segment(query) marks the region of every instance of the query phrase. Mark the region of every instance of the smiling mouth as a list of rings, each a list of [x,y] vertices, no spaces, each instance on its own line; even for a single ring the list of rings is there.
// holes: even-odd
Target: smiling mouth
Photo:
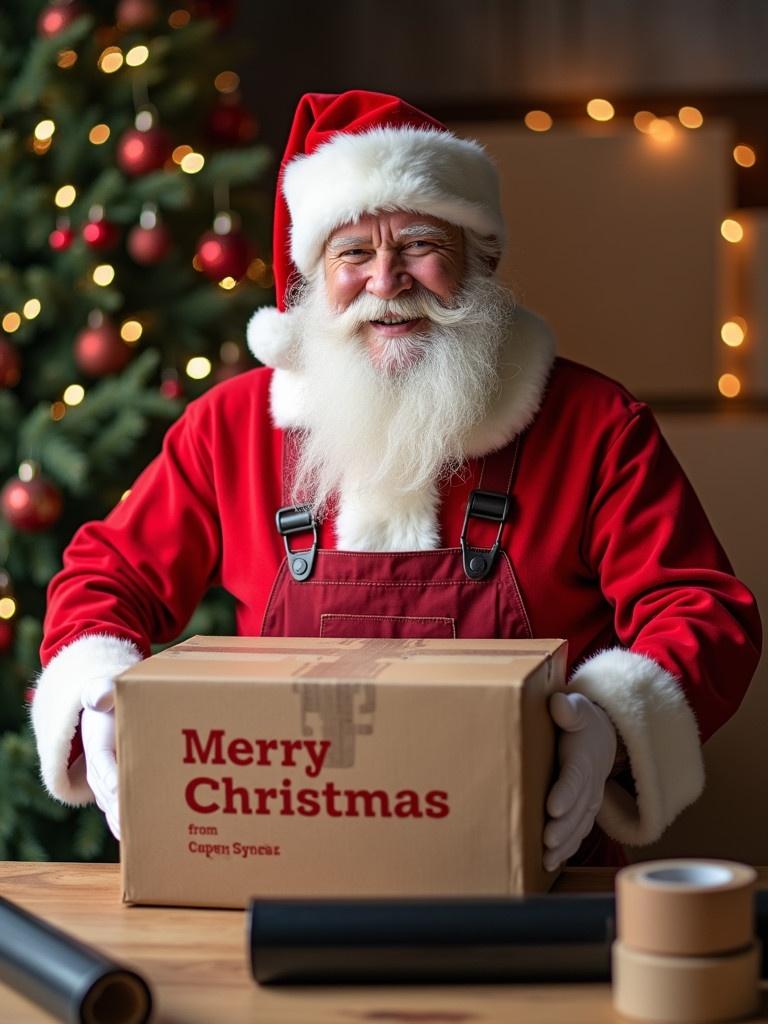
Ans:
[[[410,319],[398,318],[387,318],[379,320],[373,320],[369,321],[370,325],[378,332],[390,336],[405,334],[424,322],[422,317]]]

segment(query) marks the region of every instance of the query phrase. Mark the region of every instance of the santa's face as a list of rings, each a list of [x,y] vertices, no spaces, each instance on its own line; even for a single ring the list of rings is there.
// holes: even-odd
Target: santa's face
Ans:
[[[431,323],[424,316],[410,316],[409,299],[423,289],[448,306],[459,290],[464,273],[464,248],[462,231],[455,226],[429,215],[397,211],[367,215],[334,231],[326,242],[324,254],[324,275],[327,298],[330,308],[341,314],[354,306],[362,310],[356,332],[375,368],[391,377],[411,368],[423,357]]]
[[[481,260],[455,227],[427,216],[400,212],[365,219],[332,234],[325,262],[292,296],[292,320],[299,343],[295,373],[310,384],[302,395],[302,432],[292,500],[321,512],[333,493],[379,495],[383,516],[395,494],[431,488],[441,475],[456,471],[464,460],[465,440],[495,399],[499,388],[503,344],[514,316],[514,296],[489,275],[487,261]],[[380,322],[394,319],[405,321],[397,325]]]

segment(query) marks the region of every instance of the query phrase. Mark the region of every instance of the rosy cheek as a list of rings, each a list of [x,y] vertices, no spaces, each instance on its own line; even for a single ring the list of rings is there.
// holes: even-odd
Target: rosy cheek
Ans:
[[[360,266],[352,264],[345,264],[337,268],[333,274],[332,285],[333,296],[337,304],[345,306],[357,296],[364,284],[365,277]]]

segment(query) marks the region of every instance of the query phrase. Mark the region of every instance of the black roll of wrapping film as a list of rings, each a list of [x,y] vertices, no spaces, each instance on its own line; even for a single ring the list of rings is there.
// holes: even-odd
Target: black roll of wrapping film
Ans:
[[[390,900],[261,899],[252,901],[247,915],[252,975],[258,983],[465,981],[610,981],[610,947],[614,936],[615,902],[612,895],[566,894],[502,899]],[[83,943],[0,897],[0,979],[58,1018],[74,1024],[145,1024],[151,1012],[151,994],[144,980]],[[768,890],[756,893],[756,933],[763,945],[762,977],[768,977]]]
[[[535,981],[609,981],[616,905],[613,895],[557,894],[504,899],[386,900],[253,899],[249,911],[249,940],[252,976],[259,983],[410,982]],[[756,894],[756,931],[763,944],[762,977],[768,977],[768,890]]]
[[[0,979],[60,1020],[74,1024],[145,1024],[151,1012],[151,993],[145,981],[137,974],[119,965],[94,949],[0,896]]]

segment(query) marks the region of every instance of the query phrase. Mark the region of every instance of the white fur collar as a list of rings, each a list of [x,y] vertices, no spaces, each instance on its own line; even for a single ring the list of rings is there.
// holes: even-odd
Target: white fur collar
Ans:
[[[503,447],[531,423],[539,407],[555,355],[554,338],[546,325],[536,314],[517,306],[515,319],[503,352],[501,390],[485,418],[472,430],[465,448],[466,457],[478,457]],[[441,546],[438,523],[438,497],[436,487],[431,485],[423,491],[397,495],[372,493],[369,489],[361,489],[352,482],[341,489],[336,527],[338,545],[340,549],[373,551],[428,550]],[[270,401],[273,423],[283,429],[303,428],[304,390],[305,384],[299,371],[286,368],[276,368],[271,382]]]

